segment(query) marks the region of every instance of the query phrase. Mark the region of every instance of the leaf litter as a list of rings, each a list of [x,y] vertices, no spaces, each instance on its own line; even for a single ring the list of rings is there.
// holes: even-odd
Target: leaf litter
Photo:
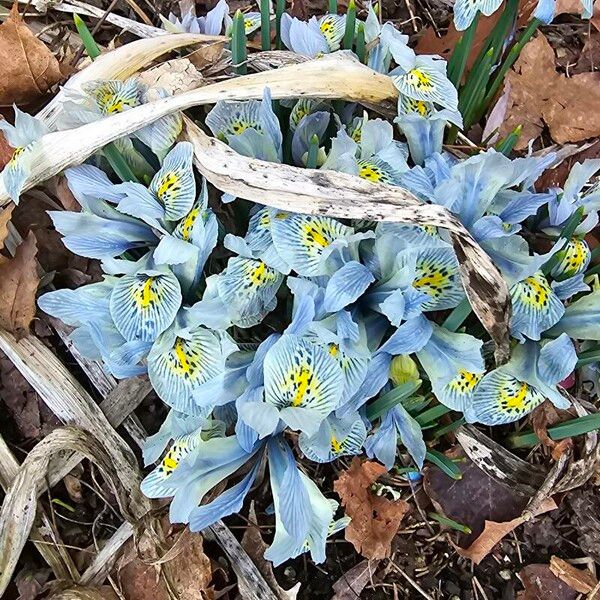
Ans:
[[[519,126],[523,128],[515,149],[520,150],[526,149],[530,141],[536,140],[547,125],[551,138],[559,144],[581,141],[600,136],[600,73],[590,72],[567,77],[556,70],[554,50],[543,33],[538,33],[535,38],[526,44],[513,69],[508,73],[506,81],[510,86],[508,106],[506,112],[506,118],[500,128],[500,136],[505,136]]]

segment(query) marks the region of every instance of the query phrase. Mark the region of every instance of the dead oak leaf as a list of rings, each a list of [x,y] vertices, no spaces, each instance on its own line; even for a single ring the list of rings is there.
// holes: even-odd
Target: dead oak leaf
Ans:
[[[334,488],[340,497],[347,515],[352,519],[345,531],[345,539],[352,543],[357,552],[370,559],[381,559],[391,556],[391,543],[399,528],[402,520],[409,509],[409,504],[402,500],[392,501],[386,498],[374,495],[371,491],[372,484],[383,474],[387,472],[385,467],[375,462],[367,461],[363,462],[355,456],[348,470],[342,472],[334,484]]]
[[[0,257],[0,327],[20,336],[26,335],[36,311],[35,298],[39,281],[36,258],[37,250],[36,238],[31,231],[25,240],[17,247],[14,258]]]
[[[473,561],[475,564],[479,564],[503,538],[525,522],[525,517],[521,516],[506,522],[485,521],[484,529],[474,542],[467,548],[462,548],[456,545],[455,548],[458,554]],[[550,498],[544,501],[535,514],[536,516],[556,509],[558,505]]]
[[[548,126],[552,139],[559,144],[580,141],[600,135],[600,73],[582,73],[569,78],[556,71],[554,51],[543,34],[539,33],[536,37],[527,43],[513,69],[507,75],[507,80],[510,84],[510,96],[506,119],[500,129],[500,136],[505,136],[518,126],[522,126],[522,133],[515,148],[519,150],[526,148],[529,142],[540,135],[545,125]]]
[[[42,41],[37,38],[25,24],[18,12],[18,6],[16,2],[8,18],[0,27],[0,106],[28,104],[48,91],[50,87],[57,83],[62,77],[58,61]]]

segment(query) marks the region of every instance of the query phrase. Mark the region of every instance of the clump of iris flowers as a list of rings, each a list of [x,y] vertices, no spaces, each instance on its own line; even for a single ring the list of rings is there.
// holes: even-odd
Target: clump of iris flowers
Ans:
[[[326,497],[302,467],[303,461],[326,463],[364,453],[391,468],[398,464],[415,473],[422,469],[428,448],[415,408],[438,402],[471,423],[498,425],[519,420],[547,399],[561,409],[571,404],[561,383],[575,370],[579,346],[600,340],[600,294],[586,274],[592,255],[584,236],[597,224],[600,192],[587,182],[600,168],[597,159],[575,165],[563,189],[536,191],[533,184],[554,159],[552,155],[511,159],[491,149],[460,160],[441,146],[446,128],[462,125],[456,90],[446,75],[446,62],[436,56],[417,56],[391,24],[380,24],[371,8],[364,26],[367,65],[390,76],[400,95],[394,124],[353,106],[300,98],[274,103],[267,87],[261,100],[219,102],[206,114],[205,125],[215,137],[242,155],[266,161],[347,173],[371,182],[406,188],[424,203],[440,205],[455,215],[497,265],[511,290],[511,357],[505,365],[494,366],[482,328],[457,317],[467,304],[456,255],[447,231],[429,226],[340,220],[234,201],[239,226],[231,232],[217,216],[231,196],[209,198],[209,185],[194,174],[192,144],[177,141],[181,118],[166,119],[120,143],[120,149],[144,182],[114,183],[98,165],[86,164],[66,170],[67,183],[83,209],[79,212],[57,211],[49,214],[72,252],[102,261],[103,280],[74,290],[52,290],[39,298],[40,309],[74,327],[71,338],[84,357],[100,361],[118,379],[147,373],[156,393],[171,409],[159,431],[148,439],[143,453],[147,465],[156,464],[141,486],[150,498],[171,498],[170,519],[198,531],[239,510],[267,464],[276,528],[265,557],[278,565],[307,551],[317,563],[325,560],[326,539],[349,523],[334,498]],[[331,15],[305,23],[285,15],[280,24],[285,47],[310,57],[339,50],[345,19]],[[99,82],[84,89],[70,118],[93,119],[144,102],[144,88],[130,82]],[[46,131],[34,118],[18,113],[15,127],[0,123],[16,152],[3,174],[7,189],[17,198],[27,165],[27,148]],[[222,1],[203,21],[187,16],[170,24],[188,30],[219,34],[228,23]],[[550,244],[541,253],[529,243],[540,232]],[[487,15],[495,7],[473,5]],[[457,6],[461,25],[467,19]]]

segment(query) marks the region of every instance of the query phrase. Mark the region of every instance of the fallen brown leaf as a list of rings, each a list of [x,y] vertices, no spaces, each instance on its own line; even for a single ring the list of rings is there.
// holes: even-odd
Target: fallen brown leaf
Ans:
[[[554,448],[557,443],[551,439],[546,428],[559,422],[560,418],[556,409],[552,403],[548,400],[546,400],[533,411],[531,419],[534,431],[544,446],[548,448]]]
[[[524,128],[515,148],[520,151],[540,135],[545,125],[549,128],[552,139],[560,144],[580,141],[600,135],[600,73],[581,73],[568,78],[556,71],[554,51],[543,34],[539,32],[536,37],[527,43],[513,69],[506,75],[511,87],[509,105],[507,112],[507,118],[500,129],[500,136],[506,135],[520,125]]]
[[[15,205],[11,204],[4,209],[0,214],[0,250],[4,249],[4,243],[8,234],[8,224],[11,218]]]
[[[555,17],[562,14],[567,14],[580,15],[582,11],[582,8],[580,0],[556,0]],[[599,30],[600,22],[600,0],[596,0],[594,3],[593,17],[589,21]]]
[[[31,231],[25,240],[17,247],[14,258],[7,258],[0,255],[0,327],[18,336],[24,336],[27,332],[36,312],[35,298],[39,281],[36,258],[37,251],[36,238]]]
[[[399,528],[402,520],[409,509],[409,504],[403,500],[391,501],[386,498],[374,495],[371,491],[371,485],[383,474],[387,472],[384,466],[372,461],[362,461],[355,456],[348,470],[342,472],[334,484],[334,489],[339,495],[347,514],[352,520],[345,530],[345,539],[352,543],[357,552],[369,559],[381,559],[391,556],[391,543]]]
[[[331,600],[355,600],[360,597],[363,590],[371,580],[373,574],[377,568],[379,561],[375,561],[363,560],[341,576],[333,586],[334,595]]]
[[[524,592],[520,592],[518,596],[518,600],[575,600],[578,593],[563,582],[552,573],[549,566],[544,564],[532,564],[523,568],[518,575],[525,589]]]
[[[552,556],[550,562],[550,569],[554,575],[564,582],[577,592],[585,594],[590,592],[598,585],[598,581],[591,571],[579,569],[562,559],[556,556]]]
[[[10,160],[14,152],[14,148],[9,145],[3,133],[0,132],[0,170],[2,170]]]
[[[210,560],[203,550],[203,537],[186,529],[178,534],[175,541],[171,539],[175,553],[172,559],[160,565],[149,564],[138,557],[137,550],[131,542],[121,561],[118,576],[123,595],[126,600],[169,600],[173,597],[169,590],[169,585],[177,598],[188,600],[209,600],[215,596],[210,585],[212,578],[212,572]]]
[[[485,521],[484,530],[474,542],[467,549],[455,546],[456,551],[462,556],[471,560],[476,564],[479,564],[505,536],[525,522],[525,518],[521,516],[506,522]],[[557,509],[556,503],[551,499],[546,499],[535,514],[538,515]]]
[[[15,2],[8,18],[0,27],[0,106],[8,106],[14,103],[20,105],[30,103],[40,96],[44,94],[62,78],[58,62],[44,43],[34,36],[30,29],[26,26],[18,12],[18,6]]]

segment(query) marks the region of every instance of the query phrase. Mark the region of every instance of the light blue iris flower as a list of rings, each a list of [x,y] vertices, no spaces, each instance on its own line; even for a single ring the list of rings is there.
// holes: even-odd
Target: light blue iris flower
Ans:
[[[423,465],[426,452],[426,448],[421,428],[414,418],[406,410],[400,403],[386,412],[381,423],[375,432],[369,436],[365,444],[365,449],[368,456],[376,459],[386,466],[389,471],[395,463],[398,445],[398,437],[407,450],[420,470]]]
[[[4,119],[0,120],[0,129],[9,145],[14,149],[13,155],[0,174],[6,189],[13,201],[17,204],[24,184],[31,168],[33,157],[32,150],[35,142],[49,132],[48,128],[39,120],[14,106],[15,123],[14,127]]]
[[[416,101],[432,102],[444,108],[454,111],[458,111],[458,92],[446,75],[447,63],[441,57],[435,56],[410,54],[403,51],[400,56],[394,52],[394,59],[399,66],[389,73],[400,94]]]
[[[576,163],[569,174],[562,190],[558,189],[553,190],[553,196],[548,205],[549,217],[547,221],[542,222],[541,226],[546,232],[556,234],[560,232],[561,227],[578,208],[582,207],[585,218],[575,231],[575,235],[581,236],[592,230],[598,224],[598,210],[600,210],[600,187],[597,183],[584,190],[590,178],[600,170],[600,159],[588,159],[581,163]]]
[[[265,553],[265,558],[278,565],[305,552],[310,552],[312,560],[316,563],[324,562],[326,541],[328,537],[346,526],[349,521],[348,517],[335,521],[334,516],[338,506],[337,502],[325,498],[314,482],[298,468],[287,442],[280,436],[268,441],[268,451],[270,478],[275,510],[276,530],[273,542]]]
[[[160,15],[163,24],[163,28],[170,33],[180,33],[184,32],[211,35],[220,35],[223,31],[225,20],[229,12],[229,7],[226,0],[220,0],[213,9],[207,12],[206,16],[198,17],[190,10],[180,19],[176,17],[173,13],[169,13],[169,18],[167,19]]]
[[[340,130],[337,135],[332,141],[332,147],[322,168],[344,172],[357,175],[369,181],[394,185],[399,185],[402,173],[408,171],[407,159],[408,153],[405,145],[393,139],[393,128],[391,124],[380,119],[369,120],[366,115],[358,122],[353,122],[350,131],[352,138],[344,130]]]
[[[251,327],[261,322],[267,314],[277,306],[276,294],[283,280],[283,275],[262,261],[242,256],[237,256],[230,259],[225,270],[221,273],[209,276],[206,280],[206,289],[201,300],[189,309],[192,318],[196,319],[198,323],[211,328],[226,329],[232,325],[244,328]]]
[[[368,49],[367,65],[377,72],[387,74],[389,69],[392,58],[398,57],[396,62],[403,65],[406,60],[410,60],[414,55],[413,50],[408,47],[409,36],[401,34],[399,30],[391,23],[380,24],[379,19],[370,3],[368,10],[368,14],[364,24],[365,42]]]
[[[471,405],[474,390],[486,368],[481,351],[484,342],[468,334],[451,332],[442,327],[432,324],[432,333],[426,344],[415,354],[429,378],[433,392],[439,401],[450,408],[465,413]]]
[[[454,25],[458,31],[464,31],[469,27],[479,12],[486,16],[489,16],[498,10],[503,0],[457,0],[454,5]]]
[[[70,336],[81,354],[90,360],[102,360],[114,377],[123,378],[146,373],[146,367],[141,363],[151,347],[151,343],[143,340],[127,339],[117,328],[111,313],[110,304],[111,297],[118,279],[108,276],[103,282],[88,285],[75,290],[64,289],[46,293],[38,299],[38,304],[43,311],[50,315],[60,319],[65,323],[75,328]]]
[[[312,17],[307,23],[284,13],[281,20],[281,38],[285,46],[294,52],[313,58],[338,50],[345,31],[345,16],[329,14],[320,18]]]
[[[531,341],[518,345],[514,348],[509,362],[485,375],[475,388],[471,410],[464,413],[469,422],[478,422],[489,425],[496,425],[515,421],[530,412],[547,398],[558,408],[567,409],[571,404],[556,386],[572,372],[575,367],[577,359],[573,343],[565,333],[556,339],[542,344]]]
[[[81,92],[68,91],[67,96],[57,122],[60,129],[68,129],[99,120],[107,116],[123,112],[168,95],[166,91],[160,88],[149,88],[135,79],[131,78],[124,80],[101,80],[83,84]],[[174,144],[182,130],[183,122],[180,112],[161,118],[135,132],[132,138],[122,138],[114,142],[136,175],[141,178],[151,175],[152,171],[149,163],[131,140],[137,139],[150,149],[161,161]]]
[[[79,255],[106,260],[132,250],[153,250],[153,259],[157,265],[171,265],[186,295],[197,285],[206,261],[217,242],[217,220],[208,206],[208,191],[204,181],[199,200],[195,200],[196,188],[191,165],[192,149],[190,143],[182,142],[174,147],[164,159],[163,165],[153,178],[149,188],[137,183],[112,184],[102,170],[90,165],[82,165],[65,171],[69,187],[83,208],[81,212],[49,211],[55,227],[64,237],[65,246]]]
[[[556,0],[538,0],[538,3],[532,17],[539,19],[543,24],[550,24],[554,19],[556,7]],[[582,9],[581,14],[581,19],[590,19],[593,14],[593,0],[581,0]]]
[[[446,309],[456,307],[464,297],[457,261],[452,246],[438,237],[435,231],[389,223],[380,223],[376,230],[377,236],[374,247],[371,266],[378,281],[365,296],[365,302],[373,309],[385,315],[393,325],[398,326],[401,321],[411,319],[422,312]]]
[[[237,152],[242,155],[272,162],[282,162],[282,135],[279,123],[273,109],[269,88],[265,88],[262,101],[253,100],[240,102],[236,101],[219,101],[206,117],[206,123],[215,137],[225,142]]]
[[[458,111],[449,109],[437,110],[433,103],[420,100],[414,100],[406,96],[401,95],[398,102],[398,116],[395,120],[400,130],[406,138],[410,151],[410,156],[416,165],[424,165],[426,159],[437,153],[441,153],[445,128],[450,123],[462,129],[462,117]]]

